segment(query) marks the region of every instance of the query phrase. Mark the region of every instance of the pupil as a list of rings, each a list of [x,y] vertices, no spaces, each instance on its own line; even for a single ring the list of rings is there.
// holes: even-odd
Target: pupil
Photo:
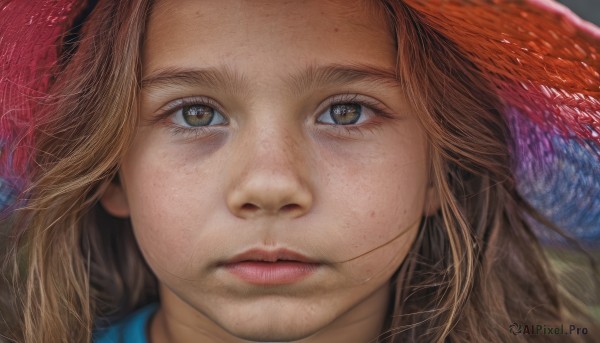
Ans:
[[[214,116],[214,109],[208,106],[200,105],[194,105],[190,106],[186,106],[182,108],[182,112],[183,118],[188,125],[193,126],[205,126],[209,124],[212,120]]]
[[[335,105],[332,105],[330,109],[330,114],[333,120],[337,124],[352,124],[356,123],[359,119],[361,114],[361,105],[357,104],[339,104]]]

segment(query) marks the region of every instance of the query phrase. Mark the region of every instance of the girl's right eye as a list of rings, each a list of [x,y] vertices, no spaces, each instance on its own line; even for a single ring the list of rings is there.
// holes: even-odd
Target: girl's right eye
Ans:
[[[212,107],[207,105],[199,104],[185,105],[172,114],[172,120],[173,124],[188,128],[201,127],[223,124],[227,123],[223,115]]]

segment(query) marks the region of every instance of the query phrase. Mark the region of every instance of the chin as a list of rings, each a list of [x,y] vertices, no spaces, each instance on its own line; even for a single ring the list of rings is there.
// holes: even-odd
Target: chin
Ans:
[[[290,342],[300,340],[309,337],[318,332],[319,328],[311,328],[293,323],[287,323],[283,324],[275,323],[256,323],[249,325],[233,326],[230,331],[228,327],[226,329],[229,333],[241,339],[257,342]]]
[[[220,323],[223,328],[231,334],[241,339],[257,342],[288,342],[300,340],[312,336],[331,322],[325,318],[320,319],[320,317],[314,313],[309,314],[298,311],[291,314],[283,313],[281,311],[273,311],[265,310],[260,313],[252,314],[248,312],[241,316],[239,315],[233,318],[228,318]],[[238,314],[245,313],[240,310]]]
[[[239,338],[254,342],[266,342],[270,343],[287,342],[293,342],[309,337],[314,333],[307,333],[293,332],[293,333],[288,330],[284,330],[285,328],[278,329],[276,332],[262,332],[254,328],[240,332],[234,332],[230,333]]]

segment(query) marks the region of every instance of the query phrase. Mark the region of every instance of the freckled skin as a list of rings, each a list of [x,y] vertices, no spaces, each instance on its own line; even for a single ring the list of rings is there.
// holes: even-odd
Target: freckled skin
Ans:
[[[389,300],[389,279],[404,259],[416,235],[424,211],[427,188],[427,142],[423,131],[399,89],[360,82],[289,92],[286,81],[287,76],[310,65],[345,64],[365,64],[394,69],[395,49],[390,30],[375,11],[352,10],[345,2],[323,1],[253,1],[227,0],[211,1],[157,0],[149,21],[143,57],[144,76],[165,68],[227,68],[243,74],[251,86],[238,94],[203,87],[179,86],[142,92],[140,117],[147,120],[168,103],[181,98],[199,96],[211,97],[223,105],[228,122],[207,134],[188,139],[173,134],[163,122],[141,127],[120,168],[121,186],[113,189],[126,200],[118,203],[115,196],[102,198],[102,203],[110,213],[127,213],[131,219],[135,235],[144,256],[160,282],[161,305],[149,328],[152,342],[244,342],[249,341],[366,342],[378,336]],[[312,276],[292,284],[266,287],[249,285],[214,265],[254,247],[291,249],[324,263]],[[402,119],[379,118],[375,129],[352,133],[316,122],[319,104],[335,94],[361,94],[380,101]]]

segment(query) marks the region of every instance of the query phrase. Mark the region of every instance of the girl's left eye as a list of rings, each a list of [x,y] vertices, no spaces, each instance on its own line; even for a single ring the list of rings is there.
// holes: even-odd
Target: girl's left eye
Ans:
[[[354,103],[341,103],[329,105],[329,108],[318,117],[317,121],[321,123],[336,125],[347,125],[358,124],[364,122],[365,120],[363,113],[365,108],[360,104]]]
[[[226,123],[224,116],[214,108],[210,106],[202,104],[194,104],[183,106],[172,114],[172,120],[174,124],[184,127],[192,128],[224,124]]]

